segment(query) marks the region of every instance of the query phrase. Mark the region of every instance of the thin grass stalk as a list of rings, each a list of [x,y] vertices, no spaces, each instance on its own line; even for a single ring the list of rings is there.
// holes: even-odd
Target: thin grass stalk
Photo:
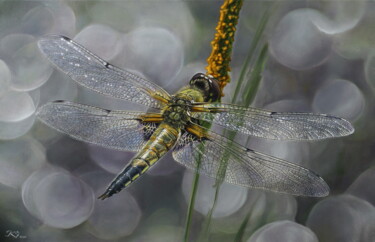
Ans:
[[[194,178],[192,184],[192,189],[190,198],[189,202],[187,215],[185,223],[184,240],[186,242],[188,241],[190,232],[192,217],[193,212],[195,203],[195,201],[197,190],[199,183],[199,175],[198,171],[199,171],[201,165],[201,161],[203,152],[198,154],[197,165]],[[203,151],[204,149],[204,147],[203,142],[200,148]]]
[[[212,51],[207,60],[208,65],[206,66],[207,74],[215,77],[219,82],[222,94],[225,86],[230,80],[228,72],[231,70],[229,66],[231,59],[232,45],[233,43],[240,10],[242,6],[243,0],[224,0],[220,10],[220,17],[216,29],[217,30],[214,39],[211,43],[212,47]],[[189,235],[197,190],[199,182],[199,171],[201,160],[201,156],[197,161],[197,167],[193,181],[190,200],[189,202],[184,234],[184,241],[187,242],[189,238]],[[211,125],[207,124],[208,129]]]
[[[266,59],[267,53],[267,44],[263,46],[262,50],[261,50],[253,69],[251,69],[251,63],[253,62],[257,48],[259,44],[270,15],[270,9],[268,9],[263,15],[258,26],[252,42],[250,46],[249,51],[244,64],[242,68],[238,83],[237,83],[234,96],[233,95],[232,103],[237,103],[238,101],[239,92],[245,80],[247,84],[244,90],[248,90],[243,101],[246,106],[249,106],[255,97],[255,95],[261,80],[261,72],[263,71]],[[220,187],[223,181],[226,173],[222,171],[226,169],[228,159],[223,158],[220,162],[219,173],[224,175],[218,176],[216,181],[215,188],[216,186],[214,200],[211,208],[207,214],[199,241],[206,241],[208,238],[212,217],[213,212],[216,207],[217,201],[219,195]],[[237,133],[238,132],[232,131],[227,131],[223,134],[226,135],[230,141],[227,145],[230,147]],[[240,123],[242,122],[240,119]]]
[[[245,90],[250,90],[246,96],[245,95],[245,100],[251,103],[254,98],[256,91],[257,90],[261,80],[262,79],[261,74],[264,68],[267,58],[267,54],[268,46],[266,43],[261,50],[258,59],[249,79],[250,80],[249,84]],[[202,232],[199,238],[199,241],[207,241],[208,239],[210,227],[212,219],[212,215],[217,203],[218,198],[221,185],[224,180],[225,174],[224,169],[225,171],[227,164],[229,158],[224,155],[220,163],[220,167],[218,173],[222,175],[218,175],[215,186],[215,194],[213,203],[211,208],[207,214],[203,227]],[[227,145],[228,147],[232,146],[234,138],[236,135],[236,131],[228,131],[229,135],[229,141]],[[243,122],[241,119],[239,122]]]
[[[262,48],[255,65],[253,70],[251,73],[250,77],[249,88],[251,91],[247,93],[249,95],[245,96],[245,100],[250,101],[248,100],[253,100],[257,89],[262,78],[261,73],[263,72],[267,59],[268,48],[268,44],[265,44]],[[247,225],[249,221],[251,213],[251,209],[250,209],[247,215],[242,222],[236,234],[234,241],[237,242],[241,242]]]
[[[240,226],[239,230],[238,230],[234,239],[234,242],[240,242],[244,241],[242,239],[246,229],[248,223],[251,215],[251,210],[249,210]]]
[[[251,213],[252,213],[254,206],[255,208],[256,203],[259,199],[259,197],[258,197],[251,206],[248,212],[242,222],[239,228],[239,229],[236,234],[234,240],[234,242],[239,242],[243,241],[243,239],[246,229],[251,217]]]
[[[232,102],[233,103],[238,103],[238,99],[241,88],[244,81],[246,81],[246,76],[248,76],[251,71],[251,64],[255,55],[255,52],[261,40],[266,26],[268,22],[271,10],[271,8],[268,8],[264,14],[263,14],[255,33],[249,49],[249,51],[241,70],[235,90],[233,95]]]

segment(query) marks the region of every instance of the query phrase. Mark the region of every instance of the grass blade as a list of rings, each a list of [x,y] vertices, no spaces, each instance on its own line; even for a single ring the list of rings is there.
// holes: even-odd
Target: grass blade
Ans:
[[[261,74],[264,68],[267,58],[268,49],[268,45],[264,44],[255,62],[254,68],[251,68],[254,57],[262,38],[263,33],[269,18],[270,12],[269,8],[263,15],[257,28],[256,33],[249,49],[249,51],[241,72],[234,94],[233,98],[232,103],[238,103],[238,99],[240,90],[248,90],[244,95],[243,104],[248,107],[254,99],[260,83],[261,79],[262,79]],[[207,241],[209,236],[209,232],[212,219],[212,215],[217,203],[220,187],[224,180],[225,172],[221,171],[226,168],[228,160],[224,155],[220,163],[219,174],[224,174],[217,177],[215,187],[216,187],[215,192],[214,200],[211,208],[207,214],[203,227],[202,232],[199,238],[199,241]],[[230,147],[237,133],[238,132],[232,131],[226,131],[225,134],[231,142],[226,145]],[[246,79],[247,82],[244,89],[241,88]]]
[[[229,80],[229,76],[228,72],[231,59],[232,44],[234,40],[234,36],[239,15],[242,6],[243,0],[224,0],[224,1],[220,9],[220,17],[216,29],[217,31],[212,42],[212,51],[207,60],[208,65],[206,66],[207,73],[215,77],[219,82],[222,91],[226,84]],[[201,161],[200,157],[197,162],[197,167],[192,186],[192,191],[189,203],[184,235],[184,242],[188,241],[192,217],[195,201],[196,194],[199,182],[199,176],[198,172]],[[207,124],[205,128],[209,128],[212,124]]]
[[[242,242],[242,239],[245,232],[245,230],[249,221],[251,214],[252,211],[250,209],[247,214],[240,226],[240,227],[234,239],[234,242]]]
[[[256,50],[259,45],[259,43],[261,40],[266,26],[268,22],[271,11],[271,8],[268,8],[264,14],[263,14],[256,31],[253,39],[250,46],[248,54],[246,58],[239,76],[235,91],[233,96],[232,103],[238,103],[238,99],[241,88],[244,81],[246,81],[247,77],[251,71],[251,64],[255,55]],[[253,101],[251,100],[244,103],[245,105],[249,105]],[[254,93],[253,98],[256,97]]]
[[[197,166],[193,181],[192,185],[192,189],[190,198],[189,202],[187,215],[185,223],[184,240],[186,242],[188,241],[190,232],[192,217],[193,212],[194,208],[196,195],[199,183],[199,175],[198,171],[200,167],[201,163],[201,156],[200,154],[197,162]],[[201,148],[204,149],[204,147]]]

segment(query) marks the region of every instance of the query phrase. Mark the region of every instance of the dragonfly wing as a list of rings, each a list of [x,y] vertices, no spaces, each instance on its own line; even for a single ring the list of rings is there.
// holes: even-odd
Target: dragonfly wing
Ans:
[[[76,139],[113,149],[133,151],[138,151],[145,143],[156,129],[158,124],[154,123],[142,123],[139,116],[145,113],[122,111],[112,111],[84,105],[63,101],[55,101],[47,104],[39,108],[37,114],[38,118],[47,125]]]
[[[190,169],[197,170],[197,160],[201,159],[201,164],[198,169],[198,173],[214,178],[219,177],[223,177],[226,182],[247,187],[263,189],[284,193],[300,196],[305,196],[320,197],[328,195],[329,191],[329,187],[322,178],[313,172],[307,169],[292,163],[247,149],[235,143],[229,145],[229,140],[222,136],[209,131],[208,140],[201,141],[191,134],[186,132],[181,137],[174,149],[173,156],[176,161]],[[221,165],[222,156],[226,158],[226,167]]]
[[[59,69],[68,75],[79,84],[85,87],[105,95],[126,100],[147,106],[160,109],[164,104],[153,97],[157,95],[161,99],[169,100],[169,94],[160,87],[130,72],[118,68],[106,62],[69,38],[62,36],[49,35],[39,40],[38,44],[40,49],[49,60]]]
[[[201,120],[210,121],[219,126],[253,136],[264,138],[280,140],[316,140],[349,135],[353,133],[354,129],[350,123],[345,119],[323,114],[301,113],[282,113],[274,112],[253,108],[247,108],[235,105],[216,103],[210,104],[199,104],[194,106],[195,109],[205,110],[205,112],[196,112],[192,114],[193,117]]]

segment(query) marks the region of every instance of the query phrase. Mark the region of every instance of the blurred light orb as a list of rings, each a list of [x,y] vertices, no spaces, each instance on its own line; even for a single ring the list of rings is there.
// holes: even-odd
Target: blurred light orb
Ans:
[[[9,89],[9,85],[11,78],[11,73],[7,65],[4,61],[0,59],[0,94],[0,98],[2,97],[4,93],[6,93]]]
[[[9,56],[8,65],[13,75],[10,84],[11,88],[18,91],[29,91],[38,88],[46,82],[52,74],[53,70],[47,59],[42,55],[38,48],[36,40],[33,36],[24,34],[12,34],[3,38],[0,43],[0,48],[6,52]]]
[[[15,122],[20,121],[29,117],[35,112],[36,108],[34,104],[33,100],[29,94],[24,92],[9,91],[0,97],[0,121],[9,122]]]
[[[373,29],[375,19],[375,15],[371,13],[373,13],[374,9],[374,5],[368,1],[366,1],[366,12],[359,24],[354,28],[350,30],[337,35],[333,35],[334,41],[334,51],[344,58],[351,60],[365,59],[369,56],[369,52],[374,49],[375,35]],[[358,0],[356,1],[342,1],[345,2],[351,2],[351,4],[357,4]]]
[[[177,224],[180,219],[180,215],[179,212],[176,208],[164,206],[160,206],[162,207],[156,209],[149,213],[147,217],[142,221],[142,224],[146,224],[149,225],[145,230],[156,227],[155,225],[162,226],[173,226],[173,227]]]
[[[318,239],[314,233],[308,228],[295,222],[285,220],[283,221],[279,221],[270,223],[262,227],[255,232],[246,242],[272,242],[276,241],[295,242],[318,242]]]
[[[17,188],[21,187],[22,183],[27,179],[30,174],[41,167],[45,162],[45,151],[43,147],[39,142],[32,138],[28,137],[23,138],[5,142],[0,142],[0,183],[12,187]]]
[[[220,188],[219,194],[215,209],[212,215],[213,218],[219,218],[228,216],[234,213],[240,209],[245,203],[247,199],[248,190],[247,188],[230,184],[224,182]],[[214,199],[215,193],[216,188],[214,187],[215,183],[215,179],[212,179],[204,176],[200,176],[199,184],[195,201],[195,205],[194,209],[203,215],[206,215],[212,207]],[[184,175],[182,183],[182,190],[185,200],[188,205],[190,197],[193,178],[195,173],[187,170]]]
[[[375,191],[372,186],[368,185],[371,184],[375,184],[375,168],[374,167],[368,169],[361,174],[350,186],[347,190],[346,192],[350,194],[365,200],[375,206]]]
[[[51,101],[58,100],[66,100],[73,101],[77,97],[78,91],[77,85],[75,81],[74,81],[68,76],[61,72],[57,70],[53,72],[53,73],[47,82],[37,90],[40,90],[40,104],[44,104]]]
[[[94,210],[88,221],[88,231],[95,236],[102,239],[111,240],[117,239],[121,237],[131,235],[139,223],[141,218],[142,212],[135,198],[128,191],[124,190],[114,196],[104,200],[100,200],[96,199]],[[102,186],[96,190],[96,196],[105,191],[106,186]]]
[[[24,135],[33,127],[35,120],[35,115],[33,114],[27,118],[16,122],[6,122],[0,121],[0,140],[10,140],[18,138]]]
[[[329,55],[331,51],[331,41],[330,37],[320,31],[312,22],[310,18],[311,14],[316,14],[317,10],[307,9],[298,9],[290,12],[285,16],[283,17],[274,30],[270,40],[270,52],[278,62],[294,70],[304,70],[313,68],[323,63]]]
[[[35,203],[34,197],[35,189],[42,180],[49,175],[59,172],[64,171],[66,171],[61,168],[60,168],[53,166],[48,163],[46,163],[41,167],[35,171],[26,179],[22,185],[21,194],[23,203],[26,208],[32,215],[41,220],[40,214],[37,207]]]
[[[349,195],[338,195],[340,196],[326,198],[315,205],[310,213],[306,223],[308,227],[314,231],[320,241],[336,241],[345,242],[360,241],[361,236],[363,236],[364,229],[369,223],[370,225],[375,218],[375,208],[368,202],[356,197]]]
[[[340,79],[336,79],[331,81],[327,84],[321,87],[316,93],[314,97],[312,105],[314,112],[328,114],[333,115],[347,119],[351,121],[356,120],[360,116],[364,109],[365,105],[365,100],[363,95],[356,85],[349,81]]]
[[[365,74],[366,80],[368,83],[373,89],[375,92],[375,50],[371,51],[366,60],[365,65]]]
[[[49,33],[54,34],[58,33],[59,34],[71,37],[76,33],[76,18],[75,14],[71,8],[66,4],[62,1],[56,1],[52,4],[48,4],[46,5],[53,14],[54,20],[54,24],[52,28]]]
[[[355,27],[363,17],[365,10],[366,4],[366,0],[346,1],[331,1],[323,0],[317,1],[313,0],[311,6],[320,10],[321,14],[315,13],[310,15],[311,20],[319,29],[321,31],[328,34],[336,34],[344,32],[349,30]]]
[[[176,92],[185,85],[187,85],[191,78],[197,73],[205,73],[205,66],[208,64],[201,62],[194,62],[183,65],[182,69],[178,73],[176,77],[169,81],[169,83],[163,88],[170,93],[174,93]]]
[[[102,190],[104,185],[106,185],[114,178],[113,174],[111,174],[101,169],[97,169],[97,168],[91,166],[89,166],[93,168],[93,170],[83,171],[79,172],[79,177],[90,186],[93,190],[95,194],[95,198],[102,194],[105,190]]]
[[[188,50],[194,48],[195,40],[195,35],[198,28],[195,23],[195,16],[191,13],[189,4],[185,1],[181,0],[176,0],[172,2],[168,2],[168,4],[160,4],[157,2],[133,2],[135,6],[134,7],[136,10],[134,17],[136,22],[141,26],[147,27],[154,26],[161,26],[172,31],[184,44],[183,47],[191,47],[186,49]],[[129,2],[119,2],[126,8],[128,8]]]
[[[145,242],[149,241],[156,242],[170,242],[183,241],[183,228],[175,226],[163,225],[152,225],[152,227],[148,227],[143,231],[141,235],[136,236],[135,238],[130,240],[130,242]]]
[[[21,28],[23,33],[39,36],[43,35],[50,31],[55,22],[53,14],[48,7],[44,6],[38,6],[29,10],[22,18],[22,23]]]
[[[370,242],[375,241],[375,221],[374,219],[370,221],[366,224],[365,223],[362,230],[361,241],[365,242],[372,241]]]
[[[213,222],[210,229],[212,233],[237,233],[242,223],[249,214],[248,222],[246,229],[247,232],[254,231],[264,224],[279,220],[292,220],[295,218],[297,210],[297,203],[294,197],[289,195],[272,192],[259,189],[248,189],[248,194],[247,199],[241,209],[226,217],[216,218]]]
[[[64,230],[51,227],[47,225],[42,225],[37,228],[32,229],[32,233],[28,233],[27,238],[27,240],[31,242],[52,241],[69,241],[69,237]],[[96,241],[90,240],[91,242],[95,242]],[[84,240],[79,240],[82,241]]]
[[[303,98],[297,98],[293,99],[284,99],[276,101],[266,105],[264,109],[272,111],[281,112],[307,112],[311,111],[310,103],[306,100]]]
[[[173,158],[171,153],[168,153],[160,159],[154,166],[147,171],[147,174],[153,176],[165,176],[175,172],[180,169],[182,168]]]
[[[5,54],[8,57],[12,57],[14,54],[16,52],[23,47],[29,44],[34,42],[36,40],[35,37],[29,34],[13,33],[15,34],[11,34],[7,35],[0,40],[0,48],[1,52]]]
[[[22,16],[22,23],[21,21],[19,32],[36,36],[40,36],[48,34],[58,34],[68,36],[72,36],[75,32],[75,28],[76,20],[75,15],[71,8],[65,4],[61,1],[54,1],[53,3],[49,3],[41,5],[37,5],[36,7],[30,9],[27,13]]]
[[[89,218],[85,228],[91,234],[100,239],[113,240],[132,234],[138,225],[142,216],[142,212],[137,202],[131,193],[126,190],[124,190],[114,196],[104,200],[95,199],[95,203],[93,212]],[[96,197],[100,196],[105,190],[108,184],[113,180],[114,176],[102,170],[92,171],[81,175],[81,177],[94,191]]]
[[[294,219],[297,213],[298,205],[297,206],[297,201],[295,197],[291,195],[278,193],[270,191],[263,191],[266,195],[265,199],[267,204],[264,208],[264,213],[272,214],[273,218],[276,219]]]
[[[34,90],[33,90],[29,92],[27,92],[30,96],[33,101],[34,106],[37,107],[38,107],[38,106],[40,103],[40,97],[41,97],[40,93],[40,89],[36,89]]]
[[[90,158],[98,165],[105,170],[109,172],[114,174],[118,174],[130,161],[133,156],[134,156],[134,152],[129,152],[110,149],[102,147],[96,145],[88,144],[88,149]]]
[[[139,71],[143,73],[159,85],[164,86],[173,78],[175,77],[180,70],[183,64],[183,47],[180,39],[167,29],[155,27],[140,27],[127,34],[124,39],[124,50],[123,54],[120,58],[124,58],[125,66]]]
[[[255,228],[257,223],[263,220],[266,216],[266,222],[272,222],[278,220],[294,220],[297,212],[297,202],[294,196],[258,189],[250,189],[249,199],[252,204],[250,207],[251,211],[250,221],[253,221],[254,224],[249,224],[249,226]]]
[[[82,223],[89,217],[93,210],[95,197],[91,188],[79,179],[66,172],[55,172],[43,178],[34,189],[33,197],[37,209],[43,222],[52,227],[67,229],[68,228],[72,228]]]
[[[122,47],[121,37],[120,33],[116,31],[110,27],[105,25],[94,24],[86,27],[79,32],[74,38],[74,40],[83,46],[102,58],[107,61],[112,59],[121,51]]]
[[[99,1],[95,2],[88,11],[89,17],[94,23],[106,24],[111,26],[120,31],[125,32],[133,30],[134,26],[153,27],[162,27],[171,31],[184,43],[183,45],[187,50],[190,44],[195,44],[194,39],[193,39],[197,29],[194,17],[191,13],[188,5],[185,1],[175,0],[176,1],[171,1],[166,4],[162,4],[156,1],[113,1],[109,4],[105,2]]]

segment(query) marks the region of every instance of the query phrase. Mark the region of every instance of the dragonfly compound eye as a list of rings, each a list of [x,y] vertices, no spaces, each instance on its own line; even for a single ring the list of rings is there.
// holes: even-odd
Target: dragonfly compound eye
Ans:
[[[190,81],[190,86],[200,90],[203,94],[205,98],[205,101],[217,101],[220,95],[220,89],[217,80],[211,76],[206,75],[202,73],[198,73],[194,75]]]

